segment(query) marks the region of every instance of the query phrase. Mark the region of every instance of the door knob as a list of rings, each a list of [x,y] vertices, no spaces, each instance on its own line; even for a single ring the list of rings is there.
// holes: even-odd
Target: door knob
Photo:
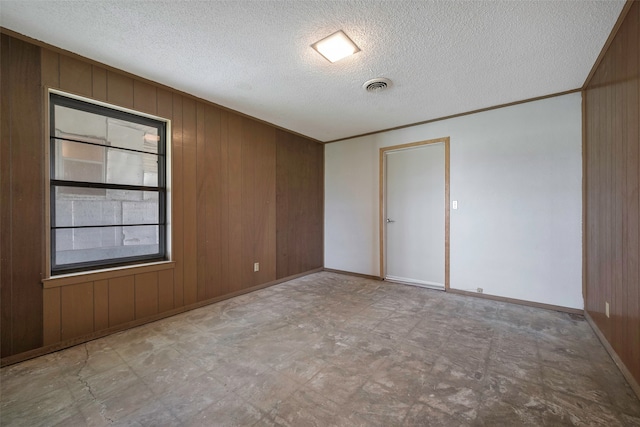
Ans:
[[[395,221],[388,218],[386,220],[387,223],[391,223],[395,222]]]

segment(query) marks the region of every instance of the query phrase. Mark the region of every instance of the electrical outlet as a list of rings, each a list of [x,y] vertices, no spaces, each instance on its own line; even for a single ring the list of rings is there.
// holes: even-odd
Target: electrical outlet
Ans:
[[[483,288],[477,288],[477,292],[479,293],[483,293]]]
[[[609,302],[605,302],[605,312],[608,319],[610,316],[610,306]]]
[[[258,272],[260,268],[259,263],[260,262],[255,262],[254,265],[254,272]]]
[[[457,210],[458,208],[458,201],[456,200],[455,199],[452,203],[452,209]]]

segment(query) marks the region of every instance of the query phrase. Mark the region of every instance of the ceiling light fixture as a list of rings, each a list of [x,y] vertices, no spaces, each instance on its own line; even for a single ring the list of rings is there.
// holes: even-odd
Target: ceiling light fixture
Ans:
[[[340,30],[311,45],[311,47],[317,51],[328,60],[333,63],[337,61],[360,51],[357,45],[341,30]]]

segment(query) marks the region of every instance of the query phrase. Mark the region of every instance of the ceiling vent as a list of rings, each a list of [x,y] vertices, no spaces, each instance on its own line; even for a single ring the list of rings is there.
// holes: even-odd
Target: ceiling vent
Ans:
[[[363,84],[363,88],[368,92],[377,93],[386,90],[389,86],[390,88],[392,81],[386,78],[376,78],[368,81]]]

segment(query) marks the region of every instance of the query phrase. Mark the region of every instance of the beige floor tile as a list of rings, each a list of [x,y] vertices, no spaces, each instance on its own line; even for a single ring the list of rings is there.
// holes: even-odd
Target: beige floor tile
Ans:
[[[0,369],[0,426],[212,426],[478,426],[573,425],[640,426],[640,402],[582,317],[552,311],[324,272],[304,277],[8,367]]]
[[[187,422],[181,425],[192,427],[200,426],[204,427],[219,426],[239,427],[256,425],[266,415],[255,407],[234,394],[227,394],[216,400],[198,413]]]
[[[187,423],[196,415],[211,404],[224,398],[231,393],[227,388],[209,373],[205,373],[187,383],[177,384],[158,397],[159,399],[168,410],[182,423]]]

